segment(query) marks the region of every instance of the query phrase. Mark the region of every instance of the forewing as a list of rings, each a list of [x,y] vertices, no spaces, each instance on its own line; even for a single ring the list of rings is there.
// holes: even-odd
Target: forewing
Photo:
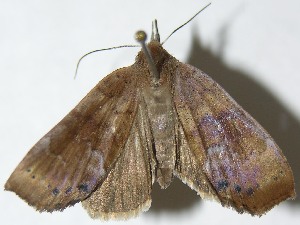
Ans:
[[[189,65],[178,63],[177,69],[174,74],[174,101],[180,124],[183,128],[184,137],[187,143],[186,150],[191,155],[196,156],[200,175],[197,179],[193,173],[183,172],[192,167],[186,163],[182,163],[177,172],[182,179],[188,181],[197,188],[197,182],[201,184],[209,181],[210,185],[204,186],[198,185],[199,193],[208,191],[202,188],[212,186],[214,190],[210,192],[213,197],[219,199],[222,205],[231,206],[239,212],[247,211],[252,214],[261,215],[283,200],[290,198],[295,196],[293,175],[286,159],[279,148],[267,132],[222,89],[216,82],[199,70]]]
[[[13,191],[23,199],[40,211],[47,211],[62,210],[66,207],[84,199],[100,184],[107,175],[123,148],[129,135],[129,131],[132,125],[137,106],[136,91],[136,77],[135,70],[131,67],[115,71],[99,82],[95,88],[61,121],[32,148],[18,166],[10,177],[5,186],[6,190]]]

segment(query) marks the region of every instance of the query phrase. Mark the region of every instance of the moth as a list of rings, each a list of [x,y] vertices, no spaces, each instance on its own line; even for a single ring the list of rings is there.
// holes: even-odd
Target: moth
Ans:
[[[13,192],[39,211],[61,211],[68,207],[80,202],[92,218],[109,219],[127,218],[138,215],[141,211],[145,211],[150,207],[152,186],[157,181],[161,188],[166,188],[171,184],[173,177],[177,177],[198,193],[202,199],[213,199],[225,206],[234,208],[239,214],[244,212],[260,216],[284,200],[295,197],[294,180],[291,168],[281,150],[267,132],[213,80],[202,71],[190,65],[180,62],[164,50],[160,41],[156,23],[155,22],[151,40],[146,46],[146,34],[141,31],[136,34],[136,38],[141,44],[143,50],[139,52],[133,65],[114,71],[98,83],[76,107],[51,130],[34,145],[9,178],[4,189]]]

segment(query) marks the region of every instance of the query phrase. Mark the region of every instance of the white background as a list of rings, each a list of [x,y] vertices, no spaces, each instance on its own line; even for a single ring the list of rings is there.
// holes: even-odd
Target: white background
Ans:
[[[0,9],[0,147],[0,224],[65,224],[100,224],[105,222],[91,220],[80,204],[61,212],[40,214],[12,193],[2,191],[5,181],[29,149],[50,129],[71,110],[102,77],[117,68],[132,64],[139,49],[122,49],[102,52],[88,57],[81,64],[77,79],[73,79],[76,64],[79,57],[91,50],[127,44],[136,44],[132,36],[136,30],[143,29],[149,33],[151,29],[151,22],[154,18],[158,19],[160,32],[162,39],[206,5],[208,1],[184,0],[151,0],[147,1],[129,0],[110,0],[106,1],[86,0],[1,0]],[[192,22],[173,35],[165,45],[166,50],[180,60],[192,64],[211,75],[248,111],[267,129],[282,148],[294,171],[298,191],[300,194],[300,100],[300,62],[299,58],[300,46],[300,2],[296,0],[226,0],[212,0],[212,5],[202,13]],[[153,192],[153,201],[151,209],[139,217],[128,221],[108,222],[106,224],[195,224],[300,224],[300,200],[286,201],[261,218],[238,214],[233,210],[224,208],[214,202],[202,201],[192,190],[175,180],[167,190],[161,190],[155,185]]]

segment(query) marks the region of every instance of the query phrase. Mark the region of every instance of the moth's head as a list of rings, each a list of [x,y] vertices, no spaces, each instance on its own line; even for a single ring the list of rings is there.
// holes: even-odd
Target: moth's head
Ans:
[[[154,26],[155,32],[153,30],[150,42],[146,44],[147,36],[147,34],[143,31],[137,31],[135,35],[135,37],[136,41],[140,43],[142,48],[142,49],[138,54],[137,58],[136,59],[138,63],[140,63],[153,64],[158,71],[159,69],[166,59],[167,59],[172,56],[163,48],[161,43],[160,42],[159,34],[158,33],[157,26]]]

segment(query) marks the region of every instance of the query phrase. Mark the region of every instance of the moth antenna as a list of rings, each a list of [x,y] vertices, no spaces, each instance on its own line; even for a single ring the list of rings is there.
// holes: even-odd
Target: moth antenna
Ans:
[[[150,70],[151,74],[152,72],[154,85],[158,85],[159,83],[160,76],[158,72],[154,62],[147,48],[146,44],[147,34],[143,31],[137,31],[135,35],[135,37],[136,41],[140,43],[143,51],[145,55],[147,61],[149,65]],[[153,28],[152,26],[153,31],[152,32],[154,40],[157,40],[154,38],[157,38],[156,32],[157,30],[158,38],[159,38],[158,30],[157,25],[157,21],[155,22],[154,20],[153,24]]]
[[[160,42],[160,37],[158,29],[157,20],[155,19],[152,23],[152,30],[151,41],[156,41]]]
[[[75,80],[78,72],[79,64],[81,63],[82,59],[91,54],[94,53],[98,52],[103,51],[109,50],[122,48],[127,47],[139,47],[139,45],[121,45],[123,46],[118,46],[114,47],[106,48],[101,49],[92,51],[85,54],[79,59],[77,64],[75,72],[74,78]]]
[[[190,19],[180,26],[173,31],[161,44],[163,45],[173,34],[187,24],[191,21],[199,14],[203,11],[209,6],[212,4],[210,3],[208,4],[203,8],[199,11],[192,17]]]

